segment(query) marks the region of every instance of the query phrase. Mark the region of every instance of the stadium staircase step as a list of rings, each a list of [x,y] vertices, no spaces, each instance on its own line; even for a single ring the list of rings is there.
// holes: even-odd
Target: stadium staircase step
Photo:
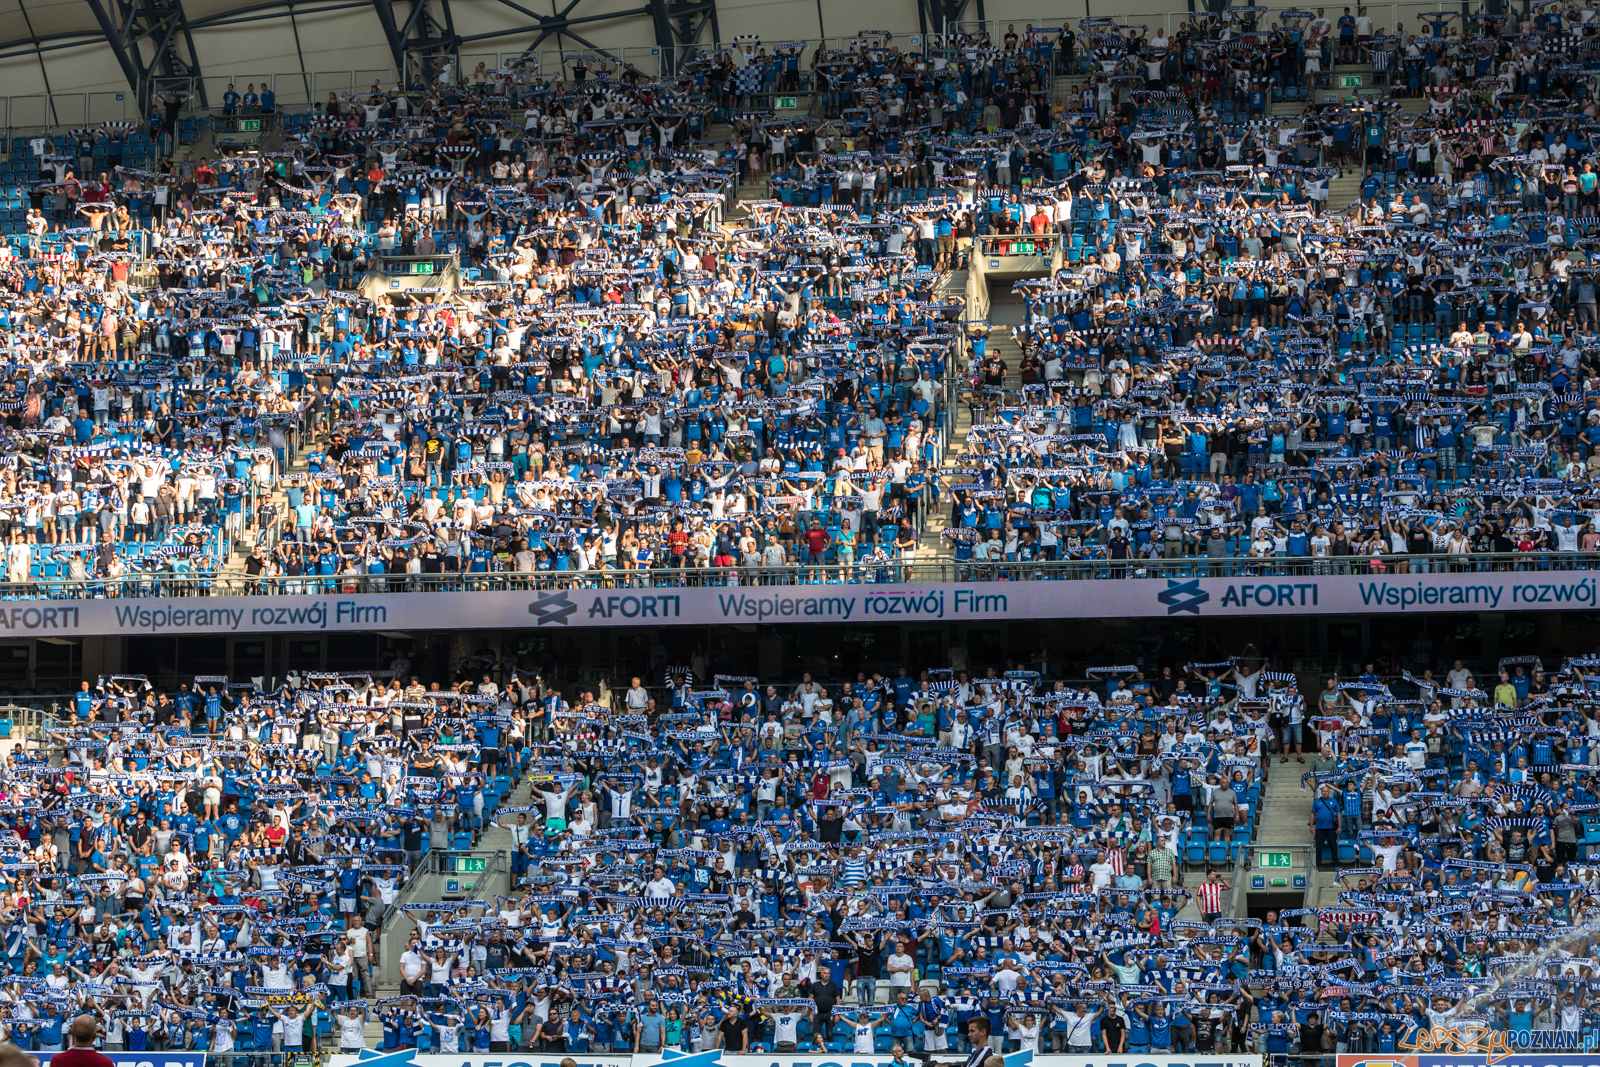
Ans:
[[[941,464],[948,467],[953,457],[965,451],[965,437],[971,423],[963,396],[965,365],[952,364],[947,372],[954,378],[955,384],[951,394],[953,398],[951,410],[953,428],[946,438]],[[942,499],[940,507],[931,509],[925,514],[923,526],[919,533],[919,549],[925,553],[941,551],[945,546],[941,545],[942,534],[948,525],[948,499]],[[958,297],[965,300],[968,272],[964,269],[944,272],[935,286],[936,296],[941,300]]]
[[[1309,767],[1292,761],[1284,765],[1274,756],[1271,771],[1260,797],[1252,840],[1261,848],[1296,846],[1294,853],[1296,865],[1301,864],[1314,836],[1309,828],[1311,792],[1301,790],[1301,774]],[[1331,884],[1331,875],[1320,875],[1313,870],[1305,900],[1306,907],[1336,902],[1337,887],[1319,902],[1320,886],[1325,877]],[[1240,877],[1233,878],[1235,898],[1241,907],[1231,914],[1244,914],[1242,897],[1248,896],[1247,888],[1249,872],[1243,872]]]
[[[229,553],[219,569],[219,576],[230,578],[244,578],[244,568],[251,551],[262,531],[256,529],[243,531],[228,545]],[[283,479],[286,475],[303,474],[309,469],[305,456],[312,450],[304,448],[290,458],[286,469],[278,473],[273,490],[268,499],[277,507],[276,523],[280,526],[286,518],[292,514],[286,495],[281,487]]]
[[[1345,167],[1342,175],[1329,182],[1329,199],[1327,203],[1327,210],[1334,213],[1345,211],[1359,199],[1361,184],[1364,172],[1363,168],[1353,162]]]
[[[1275,762],[1260,798],[1254,839],[1264,845],[1309,845],[1312,838],[1308,825],[1310,815],[1311,793],[1301,791],[1300,775],[1309,766],[1295,763],[1292,758],[1288,764]]]
[[[943,460],[945,466],[956,465],[967,451],[967,436],[973,423],[965,365],[951,370],[963,377],[956,391],[954,429],[946,438]],[[1011,335],[1012,323],[992,323],[986,343],[986,353],[998,354],[1008,367],[1004,388],[1008,390],[1020,390],[1021,384],[1018,368],[1022,355],[1021,347]],[[942,500],[940,508],[929,511],[919,536],[919,548],[925,553],[944,550],[943,533],[948,527],[949,511],[948,500]],[[961,288],[964,292],[966,273],[962,271],[956,273],[962,276]]]
[[[1052,105],[1059,103],[1066,104],[1069,111],[1075,110],[1075,106],[1081,99],[1081,92],[1088,78],[1087,74],[1057,74],[1052,77],[1051,86],[1051,99]]]
[[[217,155],[217,136],[209,123],[202,123],[193,142],[187,145],[179,145],[174,152],[180,159],[184,153],[192,160],[197,162],[203,159],[215,159]]]
[[[1336,872],[1332,870],[1320,871],[1311,871],[1310,890],[1308,897],[1308,906],[1319,907],[1339,904],[1339,898],[1342,888],[1337,879]]]
[[[439,899],[440,882],[438,878],[425,876],[416,879],[397,897],[390,921],[379,936],[382,965],[374,969],[374,981],[379,997],[397,996],[399,991],[398,958],[410,933],[411,924],[400,915],[399,909],[411,903],[431,903]],[[516,887],[509,878],[509,859],[515,852],[511,830],[492,824],[477,832],[473,849],[479,853],[503,850],[508,856],[507,874],[486,889],[481,882],[477,897],[492,901],[493,895],[512,896]],[[526,806],[532,802],[531,777],[526,777],[501,802],[502,807]],[[530,822],[543,826],[542,819],[530,812]],[[366,1036],[373,1038],[371,1025]],[[377,1036],[381,1039],[381,1026]]]

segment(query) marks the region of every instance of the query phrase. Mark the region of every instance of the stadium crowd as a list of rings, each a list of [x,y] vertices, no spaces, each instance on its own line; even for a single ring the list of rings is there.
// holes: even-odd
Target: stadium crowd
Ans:
[[[13,139],[0,306],[9,363],[0,407],[11,434],[0,523],[7,583],[103,579],[92,595],[159,590],[138,575],[211,576],[239,539],[258,543],[242,572],[287,592],[322,586],[290,578],[589,571],[580,581],[655,581],[658,569],[830,566],[818,580],[899,580],[890,563],[916,558],[929,513],[949,508],[944,557],[966,562],[1241,557],[1262,570],[1468,567],[1471,554],[1594,550],[1600,410],[1595,409],[1594,169],[1594,6],[1557,3],[1522,18],[1432,16],[1410,28],[1359,15],[1241,8],[1154,31],[1093,18],[1058,30],[955,37],[914,53],[886,34],[862,34],[847,51],[741,41],[660,83],[590,56],[557,71],[454,71],[280,116],[270,93],[229,91],[229,116],[259,115],[282,144],[190,159],[182,100],[166,100],[145,131],[113,128]],[[946,279],[979,241],[1008,235],[1059,241],[1063,269],[1025,282],[1020,366],[1008,367]],[[394,256],[430,257],[463,273],[462,288],[362,289],[364,270]],[[1341,63],[1371,63],[1390,84],[1376,94],[1328,102],[1318,88]],[[1344,167],[1365,173],[1358,205],[1326,211],[1329,180]],[[756,109],[796,85],[811,90],[814,118]],[[738,178],[767,180],[771,198],[729,206]],[[1052,94],[1052,79],[1087,71],[1083,96]],[[950,439],[961,403],[974,414],[964,453]]]
[[[654,1052],[663,1048],[939,1052],[1005,1051],[1387,1053],[1416,1025],[1591,1032],[1589,928],[1600,883],[1586,858],[1600,774],[1600,724],[1591,707],[1597,659],[1506,659],[1488,692],[1459,660],[1441,677],[1366,673],[1307,699],[1297,680],[1250,653],[1223,662],[1094,666],[1075,686],[1025,670],[932,670],[780,685],[674,667],[596,702],[592,690],[548,687],[538,676],[464,660],[455,686],[422,685],[407,669],[299,676],[272,692],[206,675],[170,694],[137,675],[84,682],[63,723],[8,757],[0,916],[8,973],[0,978],[4,1035],[26,1050],[54,1050],[75,1013],[97,1017],[108,1050],[198,1049],[258,1057],[365,1047],[367,1022],[381,1023],[383,1047],[439,1051]],[[1317,864],[1339,867],[1338,903],[1245,918],[1228,893],[1270,770],[1294,770],[1308,790]],[[467,850],[493,825],[508,829],[514,854],[509,895],[466,901],[403,900],[406,879],[429,849]],[[408,930],[397,959],[379,961],[379,929]],[[393,966],[400,987],[379,990],[380,962]]]
[[[468,851],[533,756],[521,737],[522,714],[480,692],[432,691],[382,672],[303,675],[273,694],[217,676],[198,676],[172,693],[156,690],[144,676],[118,675],[83,682],[56,726],[12,749],[5,762],[3,895],[5,1037],[24,1051],[61,1051],[74,1016],[92,1015],[106,1050],[300,1051],[322,1039],[361,1048],[366,1011],[346,1006],[376,996],[377,930],[428,849]],[[506,691],[520,699],[522,682],[513,678]]]
[[[962,562],[1254,556],[1262,569],[1472,566],[1473,554],[1596,549],[1594,170],[1596,8],[1555,2],[1527,15],[1382,26],[1366,14],[1240,10],[1154,33],[1104,20],[951,40],[918,55],[875,33],[836,53],[742,41],[662,83],[600,61],[439,76],[285,115],[253,86],[225,103],[273,124],[280,147],[186,159],[182,101],[166,101],[149,126],[23,138],[2,165],[17,194],[3,245],[6,583],[83,579],[114,595],[131,573],[213,575],[237,536],[257,540],[244,573],[292,592],[353,576],[628,571],[824,565],[824,578],[874,580],[916,553],[927,514],[949,507],[951,555]],[[9,757],[0,898],[10,1041],[47,1051],[79,1009],[101,1017],[108,1046],[270,1053],[361,1047],[374,1020],[389,1048],[654,1052],[666,1046],[942,1050],[1390,1052],[1415,1024],[1588,1031],[1593,871],[1580,856],[1600,802],[1591,661],[1505,663],[1503,678],[1362,676],[1304,696],[1295,675],[1246,658],[1160,670],[1113,664],[1073,683],[1000,669],[781,685],[675,669],[602,705],[513,675],[441,690],[395,675],[314,676],[271,694],[205,676],[170,697],[136,676],[87,683],[54,737],[62,752]],[[1245,920],[1223,903],[1268,770],[1306,767],[1316,862],[1341,866],[1339,904]],[[1062,271],[1022,284],[1021,366],[1007,367],[948,280],[982,239],[1055,241]],[[516,843],[512,898],[393,907],[427,849],[466,849],[497,823]],[[465,284],[370,293],[365,269],[400,256],[443,261]],[[410,921],[394,996],[375,988],[376,929]],[[1321,99],[1329,72],[1359,62],[1390,84],[1354,103]],[[1364,175],[1357,207],[1328,211],[1327,190],[1341,167]],[[780,87],[810,92],[807,119],[760,109]],[[946,461],[960,405],[974,413],[966,451]],[[1060,102],[1052,80],[1089,71],[1083,95]],[[731,202],[738,179],[768,181],[767,199]]]

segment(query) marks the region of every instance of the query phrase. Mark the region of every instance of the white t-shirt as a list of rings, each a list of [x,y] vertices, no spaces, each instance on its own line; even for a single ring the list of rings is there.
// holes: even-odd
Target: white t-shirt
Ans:
[[[909,988],[911,984],[911,971],[896,971],[890,975],[890,988]],[[914,966],[914,959],[903,953],[895,953],[889,957],[889,964],[895,967],[901,967]]]
[[[543,798],[546,808],[547,818],[564,818],[567,800],[571,793],[572,787],[568,785],[552,789],[546,789],[543,794]]]
[[[1114,874],[1112,866],[1108,861],[1090,865],[1088,869],[1093,877],[1094,888],[1098,890],[1111,884]]]
[[[284,1018],[279,1021],[276,1025],[277,1030],[282,1034],[282,1044],[285,1049],[297,1049],[303,1046],[303,1025],[306,1013],[296,1014],[286,1013]]]
[[[1380,858],[1382,867],[1385,872],[1394,872],[1397,868],[1397,860],[1403,848],[1400,844],[1378,847],[1372,847],[1371,850],[1376,857]]]
[[[1029,1051],[1039,1053],[1040,1024],[1036,1021],[1031,1027],[1025,1027],[1019,1024],[1011,1029],[1011,1034],[1018,1042],[1018,1051]]]
[[[360,1050],[365,1048],[365,1016],[358,1015],[353,1017],[340,1014],[335,1016],[339,1026],[341,1049],[352,1050]]]
[[[803,1015],[796,1012],[786,1012],[770,1016],[774,1025],[774,1043],[781,1043],[785,1042],[798,1044],[798,1024]]]
[[[408,981],[414,981],[422,977],[426,970],[426,961],[415,949],[404,952],[401,956],[399,961],[402,976]]]
[[[289,989],[293,988],[289,975],[290,965],[286,962],[263,962],[263,977],[264,987],[270,989]]]

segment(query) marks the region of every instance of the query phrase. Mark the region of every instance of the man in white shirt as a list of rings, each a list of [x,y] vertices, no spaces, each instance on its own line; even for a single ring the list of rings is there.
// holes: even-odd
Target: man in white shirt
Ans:
[[[365,1028],[367,1017],[367,1007],[363,1001],[351,1001],[335,1010],[335,1018],[339,1031],[340,1049],[342,1054],[358,1054],[365,1050]]]
[[[420,941],[415,941],[410,943],[400,957],[401,996],[419,996],[423,994],[428,969],[424,958],[420,952]]]
[[[889,973],[891,990],[900,988],[909,989],[912,983],[912,975],[915,968],[915,959],[904,952],[903,945],[888,958],[887,967]]]
[[[510,1050],[510,1037],[509,1028],[512,1017],[509,1005],[502,999],[496,999],[490,1009],[490,1051],[503,1053]]]
[[[1382,868],[1385,873],[1393,873],[1397,868],[1398,858],[1403,850],[1404,846],[1393,838],[1383,838],[1378,846],[1369,846],[1374,856],[1380,859]]]
[[[546,810],[546,829],[566,829],[565,815],[567,802],[573,788],[572,784],[553,782],[534,784],[530,787],[533,795],[544,803]]]
[[[1092,1013],[1087,1013],[1084,1004],[1080,1003],[1075,1005],[1072,1013],[1066,1016],[1066,1039],[1069,1051],[1075,1054],[1086,1055],[1090,1053],[1092,1040],[1092,1023],[1101,1014],[1098,1010]]]
[[[761,1013],[773,1023],[774,1052],[793,1052],[798,1050],[798,1025],[800,1020],[811,1014],[812,1008],[795,1008]]]
[[[1097,853],[1095,863],[1089,865],[1088,870],[1093,878],[1093,887],[1097,891],[1110,885],[1115,876],[1115,872],[1104,850]]]
[[[1411,768],[1415,770],[1425,770],[1428,754],[1428,749],[1422,738],[1419,730],[1412,729],[1410,739],[1404,744],[1404,754]]]
[[[268,1008],[278,1018],[274,1025],[274,1050],[292,1054],[298,1053],[303,1046],[304,1021],[316,1011],[315,1004],[308,1004],[297,1010],[287,1010],[274,1006]]]
[[[1070,230],[1073,208],[1073,203],[1070,193],[1055,202],[1053,212],[1053,219],[1057,232],[1065,233]]]
[[[644,897],[651,899],[667,899],[677,895],[677,884],[667,877],[664,867],[658,866],[654,869],[654,878],[646,884]]]
[[[998,994],[1008,997],[1017,990],[1023,976],[1013,965],[1015,961],[1008,959],[1003,959],[1000,963],[999,968],[991,978],[991,983]]]
[[[31,547],[23,541],[21,532],[13,535],[16,540],[8,547],[7,555],[6,580],[11,583],[24,583],[31,580]]]
[[[358,916],[350,916],[347,923],[346,937],[350,940],[355,970],[360,981],[363,996],[373,996],[370,968],[370,959],[372,955],[371,931],[361,922]]]

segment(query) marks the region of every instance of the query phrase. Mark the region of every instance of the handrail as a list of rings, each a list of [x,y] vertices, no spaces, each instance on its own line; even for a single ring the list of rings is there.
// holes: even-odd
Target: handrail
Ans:
[[[1356,576],[1392,577],[1398,574],[1600,571],[1600,553],[1541,551],[1499,554],[1399,554],[1380,557],[1187,557],[1156,559],[977,562],[943,554],[930,558],[776,567],[725,567],[523,572],[460,572],[406,575],[362,574],[259,577],[155,572],[115,579],[41,579],[0,584],[0,600],[69,600],[164,597],[275,596],[439,592],[526,591],[577,589],[700,588],[731,586],[795,586],[857,584],[965,584],[989,582],[1172,579],[1301,579]]]
[[[447,869],[446,859],[479,856],[489,859],[483,872],[471,872],[478,875],[468,895],[478,899],[480,888],[486,879],[509,874],[509,853],[504,849],[474,849],[458,850],[430,847],[396,893],[395,902],[381,918],[374,942],[378,950],[374,984],[391,989],[398,985],[400,951],[389,944],[391,935],[401,939],[408,932],[395,929],[395,925],[410,897],[422,887],[424,878],[439,878],[456,872]],[[418,901],[418,903],[436,903],[436,901]]]
[[[1062,234],[1051,232],[1039,234],[1021,232],[1014,234],[984,234],[977,237],[981,254],[1003,256],[1048,255],[1061,244]]]

